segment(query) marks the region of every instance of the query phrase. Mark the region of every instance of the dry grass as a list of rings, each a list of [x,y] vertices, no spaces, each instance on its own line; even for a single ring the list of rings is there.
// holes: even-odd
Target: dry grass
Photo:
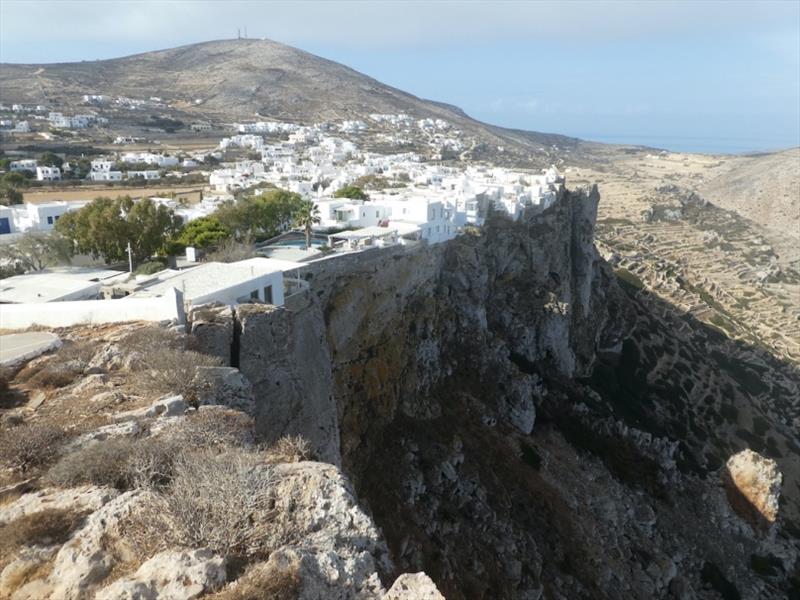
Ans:
[[[273,463],[291,463],[305,461],[314,459],[314,454],[312,450],[310,442],[305,438],[299,435],[293,436],[289,435],[281,438],[274,443],[267,451],[266,457],[268,462]]]
[[[31,424],[23,424],[3,431],[0,435],[0,463],[20,473],[25,473],[32,468],[46,465],[57,458],[68,436],[63,429],[49,425]]]
[[[295,560],[288,564],[280,564],[276,561],[270,561],[265,564],[256,565],[247,570],[243,576],[219,592],[207,597],[210,600],[297,600],[300,596],[301,589],[300,566],[299,561]]]
[[[81,523],[84,515],[69,509],[47,509],[45,510],[24,516],[0,527],[0,538],[3,542],[0,546],[0,560],[4,560],[24,545],[43,545],[62,544],[68,540]]]

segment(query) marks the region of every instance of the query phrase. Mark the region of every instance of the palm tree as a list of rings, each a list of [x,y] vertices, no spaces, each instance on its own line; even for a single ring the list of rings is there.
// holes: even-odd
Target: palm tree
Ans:
[[[309,200],[303,200],[299,206],[294,219],[295,226],[299,227],[304,229],[306,240],[306,249],[308,250],[311,246],[311,237],[313,225],[321,223],[321,218],[319,209],[313,201]]]

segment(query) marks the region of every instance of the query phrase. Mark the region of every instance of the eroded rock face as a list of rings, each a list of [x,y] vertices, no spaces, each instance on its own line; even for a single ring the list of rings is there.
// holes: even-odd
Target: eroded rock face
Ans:
[[[256,407],[251,383],[238,369],[231,367],[198,367],[194,382],[197,386],[196,399],[198,405],[220,405],[242,411],[250,415],[255,415]]]
[[[336,467],[322,463],[303,462],[278,465],[276,472],[279,478],[276,500],[278,514],[288,514],[290,506],[293,534],[290,543],[277,551],[275,560],[281,555],[286,563],[299,562],[303,584],[301,598],[305,600],[364,598],[379,598],[384,591],[377,571],[386,572],[391,568],[388,551],[380,533],[370,517],[360,508],[348,481]]]
[[[748,449],[735,454],[727,461],[723,477],[729,501],[736,512],[755,526],[769,526],[777,521],[782,481],[782,476],[775,461]]]
[[[336,403],[333,394],[330,356],[324,336],[325,329],[322,314],[318,306],[312,305],[297,313],[273,306],[252,304],[237,306],[237,316],[241,329],[239,344],[239,366],[242,373],[252,384],[256,403],[255,414],[257,434],[267,443],[273,442],[282,436],[301,434],[309,440],[319,460],[341,465],[339,446],[340,442]]]
[[[445,600],[432,580],[423,572],[412,574],[404,574],[397,578],[392,586],[385,596],[383,600]]]
[[[232,347],[234,336],[234,317],[232,307],[227,305],[202,305],[191,309],[186,317],[190,325],[188,333],[192,334],[188,338],[188,348],[218,357],[223,360],[223,364],[230,365]]]

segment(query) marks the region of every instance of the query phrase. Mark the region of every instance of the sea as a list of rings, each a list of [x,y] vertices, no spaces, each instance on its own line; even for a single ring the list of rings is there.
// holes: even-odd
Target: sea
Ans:
[[[611,135],[586,133],[582,134],[578,133],[573,136],[585,140],[616,144],[645,146],[675,152],[681,152],[711,154],[750,154],[774,152],[800,146],[800,138],[794,139],[790,137],[779,139],[762,139],[738,137],[723,138],[709,137],[665,136],[639,135]]]

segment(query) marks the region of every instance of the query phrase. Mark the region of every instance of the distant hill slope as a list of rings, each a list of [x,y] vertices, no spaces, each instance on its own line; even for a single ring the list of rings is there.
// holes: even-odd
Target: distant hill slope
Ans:
[[[296,122],[315,122],[363,117],[370,113],[406,113],[419,117],[443,118],[491,143],[536,147],[545,146],[576,147],[578,140],[564,136],[507,130],[473,120],[456,107],[422,99],[387,85],[340,64],[273,41],[251,39],[214,41],[108,60],[34,65],[0,64],[0,101],[7,103],[36,103],[50,106],[67,107],[80,103],[83,94],[91,93],[146,98],[156,96],[189,114],[221,121],[252,120],[259,116]]]
[[[729,160],[718,175],[699,188],[701,195],[720,207],[734,211],[763,227],[765,232],[785,263],[800,264],[800,147],[781,152],[740,157]]]

